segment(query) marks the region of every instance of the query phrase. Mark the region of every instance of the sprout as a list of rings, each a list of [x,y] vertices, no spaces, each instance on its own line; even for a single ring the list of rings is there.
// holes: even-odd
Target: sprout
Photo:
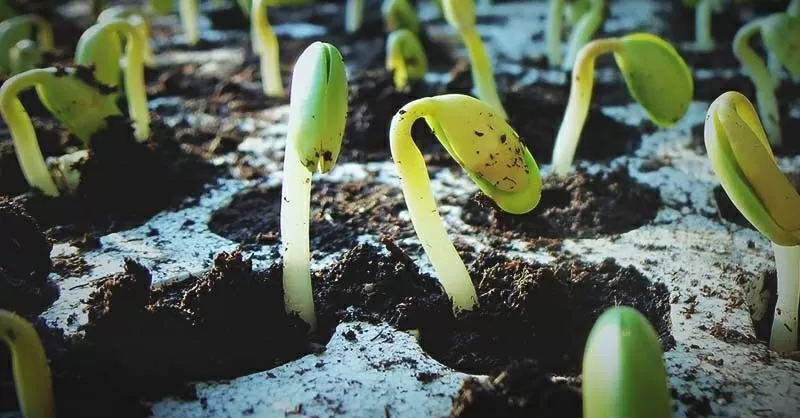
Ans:
[[[199,0],[179,0],[179,12],[181,24],[187,44],[193,46],[199,42],[200,38],[200,33],[198,25],[199,15]]]
[[[566,57],[561,68],[566,71],[571,70],[574,65],[578,51],[585,46],[594,35],[602,23],[606,6],[606,0],[588,0],[587,4],[588,9],[583,12],[571,32],[568,44]]]
[[[764,129],[753,106],[746,97],[737,92],[726,92],[711,104],[706,117],[704,136],[709,158],[713,169],[732,202],[754,227],[772,241],[777,268],[778,296],[769,347],[781,353],[797,350],[798,314],[798,304],[800,297],[800,197],[790,182],[777,166]]]
[[[147,0],[148,5],[150,10],[152,10],[155,14],[160,15],[165,15],[173,11],[173,0]],[[244,1],[250,1],[246,0]]]
[[[407,29],[415,33],[419,33],[420,29],[420,24],[419,19],[415,10],[408,0],[384,0],[382,4],[381,9],[385,24],[386,31],[391,32],[403,29]]]
[[[144,41],[143,47],[144,51],[144,62],[148,65],[153,65],[154,59],[149,41],[150,39],[151,26],[150,17],[142,7],[132,6],[116,6],[106,9],[99,15],[97,21],[102,22],[120,18],[131,18],[136,16],[140,19],[133,18],[128,21],[135,26],[141,32],[141,36]]]
[[[671,397],[667,383],[668,379],[657,334],[647,319],[638,311],[631,307],[618,306],[606,310],[596,321],[587,340],[582,365],[582,385],[584,418],[625,418],[644,417],[667,418],[672,416]]]
[[[263,90],[268,97],[281,97],[285,96],[283,84],[281,79],[279,45],[277,37],[267,19],[267,7],[277,5],[294,5],[307,3],[311,0],[253,0],[251,15],[251,32],[253,53],[260,55],[260,68]]]
[[[386,69],[393,72],[393,76],[395,88],[401,90],[405,89],[408,85],[409,80],[418,80],[422,79],[427,71],[427,60],[424,49],[416,35],[411,31],[407,29],[403,29],[390,33],[387,39],[386,64]]]
[[[120,59],[122,52],[120,34],[124,35],[126,39],[124,72],[125,90],[130,116],[134,123],[135,137],[140,141],[146,140],[150,133],[150,117],[144,80],[144,54],[146,41],[143,37],[141,28],[147,25],[140,16],[133,15],[126,19],[116,19],[104,21],[93,25],[84,32],[78,42],[75,54],[75,60],[79,65],[93,66],[97,80],[104,84],[113,85],[119,84],[120,70]]]
[[[393,117],[389,133],[392,156],[400,174],[403,192],[412,223],[446,293],[453,300],[454,310],[472,310],[478,303],[476,293],[465,266],[449,238],[437,209],[424,160],[411,135],[412,124],[420,118],[424,119],[442,145],[484,193],[494,200],[502,210],[515,214],[527,213],[537,205],[541,196],[541,181],[537,164],[512,127],[489,104],[465,95],[449,94],[419,99],[408,103]]]
[[[86,70],[52,68],[36,69],[17,74],[5,81],[0,89],[0,114],[5,121],[11,134],[20,167],[29,185],[40,190],[48,196],[59,196],[59,189],[69,192],[73,191],[77,184],[72,183],[59,188],[51,176],[43,158],[31,120],[17,96],[21,91],[35,86],[41,101],[56,118],[66,125],[68,129],[86,144],[91,135],[106,126],[107,117],[121,114],[107,88],[99,85],[93,80],[87,82]],[[70,179],[74,176],[58,175],[59,178]],[[67,167],[62,165],[59,169],[63,170]]]
[[[347,33],[354,33],[358,31],[362,25],[363,19],[364,0],[347,0],[345,12],[345,29]]]
[[[445,18],[460,34],[467,48],[471,63],[473,84],[477,92],[477,97],[491,106],[503,119],[507,119],[507,114],[500,100],[495,83],[491,62],[485,50],[481,39],[476,29],[476,20],[475,5],[473,1],[450,0],[442,0],[442,4]]]
[[[660,127],[669,127],[678,122],[687,111],[692,99],[693,91],[693,79],[687,64],[670,44],[655,35],[644,33],[637,33],[618,38],[612,38],[593,40],[581,49],[572,72],[572,83],[567,108],[556,138],[552,160],[553,172],[558,175],[564,175],[569,171],[588,112],[592,94],[595,60],[601,54],[612,52],[633,98],[643,107],[650,120]]]
[[[707,52],[713,49],[714,45],[714,41],[712,37],[711,24],[711,16],[712,12],[719,12],[722,7],[720,0],[683,0],[684,4],[695,9],[695,26],[696,48],[700,51]]]
[[[38,68],[43,61],[42,51],[37,43],[29,39],[23,39],[10,49],[9,56],[10,74],[14,75],[31,69]]]
[[[332,45],[321,42],[313,42],[299,57],[293,73],[290,97],[290,112],[284,163],[281,209],[281,234],[283,254],[283,280],[285,304],[288,313],[296,313],[314,330],[316,326],[310,271],[309,229],[311,182],[313,172],[327,173],[333,166],[339,155],[347,114],[347,83],[344,63],[340,52]]]
[[[8,345],[11,356],[11,363],[19,406],[23,417],[38,418],[50,418],[55,417],[55,405],[53,397],[52,381],[47,357],[37,332],[25,319],[11,312],[4,310],[0,310],[0,339]]]
[[[765,47],[774,57],[796,77],[800,77],[800,16],[794,16],[788,13],[777,13],[755,20],[741,27],[734,38],[733,45],[734,54],[739,59],[755,86],[756,92],[756,99],[760,115],[770,143],[774,146],[782,145],[782,138],[777,100],[775,94],[775,85],[772,80],[770,72],[764,61],[751,47],[748,42],[756,33],[760,33]]]
[[[47,20],[37,15],[28,14],[14,17],[0,23],[0,73],[11,73],[11,66],[9,60],[10,50],[20,41],[29,38],[33,28],[36,28],[37,40],[40,49],[46,50],[53,48],[54,44],[52,27]]]

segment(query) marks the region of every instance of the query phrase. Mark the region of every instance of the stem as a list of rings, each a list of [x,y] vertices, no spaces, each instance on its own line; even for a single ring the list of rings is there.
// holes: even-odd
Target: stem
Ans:
[[[562,28],[564,0],[550,0],[550,5],[547,22],[546,37],[547,52],[548,60],[551,66],[556,66],[560,65],[562,61],[561,48],[561,34]]]
[[[59,196],[59,192],[50,174],[41,151],[33,125],[29,116],[17,96],[22,91],[41,83],[54,77],[55,68],[35,69],[10,77],[0,88],[0,114],[6,123],[14,144],[14,148],[22,171],[26,180],[32,187],[40,189],[46,196]]]
[[[563,176],[567,174],[571,168],[578,143],[589,109],[592,95],[595,59],[601,54],[615,51],[620,48],[619,41],[614,38],[594,40],[585,45],[579,52],[572,70],[572,83],[568,102],[564,117],[560,126],[555,143],[552,156],[552,170],[554,174]]]
[[[762,19],[757,19],[740,28],[733,41],[733,52],[740,61],[756,87],[756,99],[760,117],[770,143],[774,147],[780,146],[782,142],[778,105],[770,72],[762,58],[749,45],[750,38],[755,34],[760,32]]]
[[[696,43],[696,48],[700,51],[707,52],[713,50],[714,42],[712,36],[711,30],[712,0],[699,0],[695,7],[695,21]]]
[[[798,349],[798,305],[800,301],[800,246],[783,246],[773,243],[773,248],[775,257],[777,273],[777,300],[770,341],[770,348],[779,352],[790,352]]]
[[[411,129],[414,122],[421,117],[432,118],[429,99],[421,99],[406,106],[393,118],[390,129],[390,143],[392,155],[400,175],[404,198],[415,230],[445,292],[452,300],[454,310],[471,310],[478,305],[478,298],[466,267],[447,234],[444,224],[440,217],[432,191],[430,181],[424,159],[412,138]]]
[[[184,34],[187,44],[192,45],[192,46],[197,44],[200,37],[198,24],[199,12],[199,6],[198,4],[199,0],[179,0],[179,12],[182,28],[183,26]]]
[[[136,16],[128,19],[117,19],[108,23],[109,30],[120,32],[126,37],[124,76],[125,89],[130,116],[134,123],[135,130],[134,135],[138,141],[143,142],[150,136],[150,117],[144,80],[144,70],[145,40],[139,27],[139,23],[143,23],[141,17]],[[140,22],[131,19],[138,19]]]
[[[362,24],[363,18],[364,0],[347,0],[345,14],[345,28],[347,33],[354,33],[358,31]]]
[[[51,375],[46,354],[36,330],[24,319],[13,313],[0,309],[0,338],[9,346],[12,359],[12,367],[15,385],[22,416],[33,418],[48,418],[55,417],[55,406],[53,395]]]
[[[260,55],[260,68],[263,90],[268,97],[281,97],[285,96],[280,70],[280,64],[279,45],[277,37],[267,19],[267,0],[255,0],[253,6],[251,17],[251,25],[255,35],[256,43],[253,51]]]
[[[316,329],[316,320],[311,279],[310,266],[309,232],[310,226],[310,199],[312,174],[301,162],[296,152],[293,138],[288,138],[286,146],[284,164],[280,223],[283,257],[283,284],[286,312],[290,314],[297,313],[300,318],[309,324],[311,332]]]
[[[54,39],[53,30],[51,24],[45,19],[37,15],[33,16],[33,20],[38,28],[37,35],[37,42],[41,50],[50,50],[54,48]]]
[[[478,33],[473,27],[462,31],[461,34],[467,48],[471,64],[472,80],[477,93],[477,97],[497,110],[504,120],[509,118],[499,97],[495,83],[491,62],[488,56]]]
[[[604,5],[600,2],[595,2],[587,13],[584,14],[572,30],[568,44],[566,57],[561,68],[565,71],[571,70],[573,66],[577,55],[581,48],[589,42],[596,32],[602,23],[603,17],[603,11]]]

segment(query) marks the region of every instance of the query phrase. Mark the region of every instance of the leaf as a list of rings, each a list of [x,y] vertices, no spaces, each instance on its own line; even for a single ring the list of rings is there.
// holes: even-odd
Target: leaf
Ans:
[[[786,13],[777,13],[765,18],[761,31],[763,41],[768,50],[779,60],[781,64],[789,70],[793,76],[800,77],[800,16],[793,16]]]

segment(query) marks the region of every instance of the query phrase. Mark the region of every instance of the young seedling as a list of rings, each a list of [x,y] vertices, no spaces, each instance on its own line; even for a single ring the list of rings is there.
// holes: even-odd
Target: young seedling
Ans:
[[[16,75],[5,81],[0,89],[0,114],[7,124],[23,174],[29,185],[40,190],[47,196],[58,196],[60,191],[73,192],[77,186],[77,181],[66,184],[55,182],[42,155],[31,120],[17,96],[20,92],[34,86],[42,102],[57,119],[67,126],[68,130],[87,144],[92,134],[106,126],[105,119],[110,116],[121,115],[108,88],[86,80],[87,69],[81,74],[74,68],[60,69],[59,68],[34,69]],[[75,175],[57,175],[58,179],[75,180]],[[73,164],[61,164],[62,172]],[[75,156],[67,156],[63,158],[73,161]]]
[[[251,21],[251,32],[253,53],[260,56],[260,68],[263,91],[269,97],[284,97],[285,93],[280,70],[280,56],[278,39],[267,18],[267,7],[278,5],[298,5],[307,3],[311,0],[253,0],[250,17]]]
[[[642,417],[665,418],[672,417],[671,396],[667,384],[668,380],[657,333],[647,319],[635,308],[618,306],[606,310],[595,323],[586,343],[582,367],[583,416],[587,418],[633,418]]]
[[[706,52],[711,51],[714,47],[714,41],[712,35],[712,31],[711,16],[713,12],[719,12],[723,6],[720,0],[683,0],[684,4],[695,9],[695,35],[696,39],[695,44],[698,51]]]
[[[0,310],[0,337],[7,345],[11,354],[11,363],[18,402],[23,417],[36,418],[50,418],[55,417],[55,406],[53,395],[51,375],[46,354],[36,330],[23,318],[9,311]]]
[[[568,71],[573,68],[578,51],[589,42],[602,24],[606,7],[606,0],[588,0],[585,4],[589,7],[583,12],[571,31],[567,46],[567,53],[564,61],[562,65],[563,70]]]
[[[416,34],[420,32],[420,22],[414,7],[410,4],[408,0],[384,0],[381,9],[385,24],[385,28],[388,33],[402,29],[407,29]]]
[[[590,105],[594,80],[594,66],[596,58],[602,54],[609,52],[613,53],[631,95],[644,109],[650,120],[660,127],[669,127],[678,122],[687,111],[693,97],[693,79],[687,64],[670,44],[655,35],[644,33],[635,33],[619,38],[598,39],[590,42],[580,50],[572,72],[572,83],[566,110],[555,142],[552,159],[552,171],[558,175],[564,175],[569,172]]]
[[[406,105],[393,117],[389,131],[391,152],[400,175],[404,197],[415,230],[444,290],[452,301],[454,310],[472,310],[478,303],[476,292],[465,266],[448,236],[437,209],[423,156],[415,144],[411,134],[412,124],[423,117],[441,144],[485,194],[495,201],[502,210],[515,214],[525,213],[535,208],[541,196],[541,180],[537,164],[515,131],[495,109],[482,101],[466,95],[448,94],[415,100]]]
[[[458,31],[467,48],[471,65],[473,84],[477,92],[477,97],[488,104],[504,119],[509,118],[499,97],[495,83],[491,62],[486,52],[479,34],[476,28],[476,14],[474,1],[453,0],[442,0],[443,12],[448,23]]]
[[[345,29],[348,34],[356,33],[361,27],[363,20],[364,0],[347,0],[345,12]]]
[[[110,21],[116,19],[124,19],[136,16],[140,19],[133,18],[128,21],[138,28],[141,33],[144,44],[144,61],[146,65],[150,66],[154,64],[154,59],[150,42],[151,23],[149,14],[142,7],[134,6],[115,6],[106,9],[99,14],[97,21],[100,22]]]
[[[387,39],[386,64],[387,70],[392,71],[395,88],[397,90],[403,90],[408,86],[409,80],[418,80],[422,79],[427,71],[427,58],[423,47],[416,35],[411,31],[406,28],[390,33]]]
[[[284,295],[287,313],[296,314],[307,323],[312,331],[316,328],[316,321],[310,272],[309,228],[311,183],[313,172],[327,173],[334,165],[339,155],[346,120],[348,91],[344,62],[340,52],[332,45],[321,42],[314,42],[302,53],[294,67],[290,97],[290,112],[284,163],[281,208],[281,235],[283,255],[283,279]]]
[[[199,42],[200,38],[200,33],[198,24],[199,18],[199,0],[179,0],[179,15],[185,38],[188,45],[193,46]]]
[[[36,36],[39,49],[45,50],[52,49],[54,45],[53,32],[52,28],[47,20],[37,15],[28,14],[13,17],[0,23],[0,73],[5,74],[11,74],[11,67],[9,55],[12,48],[20,41],[29,38],[35,27],[36,30]]]
[[[125,51],[124,76],[125,90],[130,116],[134,123],[135,137],[140,141],[145,141],[150,135],[150,117],[144,80],[144,59],[146,39],[143,38],[142,29],[146,24],[140,16],[134,15],[124,19],[118,18],[97,23],[89,28],[83,33],[76,46],[75,59],[76,63],[94,68],[95,76],[101,83],[113,86],[118,85],[121,71],[120,64],[122,53],[121,34],[126,38]]]
[[[16,44],[9,52],[9,56],[10,74],[13,75],[32,69],[39,67],[43,61],[42,51],[37,43],[29,39],[23,39]]]
[[[760,115],[770,143],[774,146],[780,146],[782,142],[782,135],[780,127],[780,118],[775,90],[776,86],[772,79],[770,71],[764,61],[753,49],[749,44],[750,39],[756,34],[760,33],[764,46],[777,62],[781,63],[795,77],[800,77],[800,17],[786,13],[778,13],[754,20],[740,28],[736,34],[733,43],[733,51],[750,77],[755,86],[757,103]]]
[[[588,12],[591,7],[590,0],[550,0],[546,26],[545,38],[548,62],[553,66],[559,66],[563,64],[563,60],[561,48],[562,33],[565,17],[568,26],[575,27],[584,15]]]
[[[800,196],[777,165],[764,129],[759,120],[756,110],[747,98],[738,92],[726,92],[712,103],[707,114],[704,133],[706,146],[711,165],[726,193],[737,208],[754,227],[772,241],[777,271],[777,300],[770,341],[770,348],[781,353],[798,350],[798,304],[800,300],[800,215]]]

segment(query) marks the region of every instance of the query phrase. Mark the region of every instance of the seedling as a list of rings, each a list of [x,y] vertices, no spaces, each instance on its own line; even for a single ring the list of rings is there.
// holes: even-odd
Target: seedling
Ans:
[[[759,120],[757,112],[749,100],[739,92],[726,92],[712,103],[707,114],[704,133],[706,147],[712,167],[724,189],[736,207],[754,227],[772,241],[777,271],[777,301],[769,347],[779,352],[790,352],[798,349],[798,304],[800,300],[800,215],[800,196],[777,165],[764,129]]]
[[[571,69],[576,53],[594,34],[602,21],[602,16],[606,1],[598,0],[550,0],[547,21],[547,27],[545,35],[546,41],[548,62],[554,66],[564,65],[565,70]],[[563,22],[565,18],[569,26],[573,27],[568,45],[569,64],[562,60],[561,46]]]
[[[408,0],[384,0],[382,4],[381,9],[385,24],[385,28],[388,33],[402,29],[407,29],[415,33],[419,33],[420,29],[420,22],[414,7],[410,4]]]
[[[386,65],[387,70],[392,71],[395,89],[400,90],[405,89],[408,85],[409,80],[418,80],[422,79],[427,71],[427,58],[425,54],[424,48],[415,34],[411,31],[407,29],[403,29],[390,33],[387,38]]]
[[[0,310],[0,338],[8,345],[11,356],[11,363],[18,402],[23,417],[38,418],[50,418],[55,417],[55,406],[53,395],[51,375],[46,354],[36,330],[23,318],[9,311]]]
[[[47,20],[37,15],[28,14],[13,17],[0,23],[0,73],[7,74],[11,74],[10,51],[19,41],[29,38],[35,27],[36,30],[36,36],[39,48],[45,50],[52,49],[54,44],[52,27]]]
[[[630,94],[644,109],[649,119],[660,127],[669,127],[676,123],[683,117],[691,103],[693,92],[693,79],[687,64],[670,44],[655,35],[644,33],[635,33],[619,38],[608,38],[591,41],[581,49],[572,72],[572,84],[565,114],[558,132],[552,156],[553,174],[564,175],[569,172],[590,105],[594,80],[594,66],[596,58],[605,53],[612,52],[621,70]]]
[[[363,20],[364,0],[347,0],[345,12],[345,29],[348,34],[356,33],[361,27]]]
[[[16,44],[9,52],[10,74],[13,75],[32,69],[39,67],[43,61],[42,51],[37,43],[29,39],[23,39]]]
[[[647,319],[638,311],[631,307],[618,306],[606,310],[595,323],[588,338],[585,348],[582,369],[583,415],[587,418],[628,418],[643,417],[666,418],[672,417],[671,398],[667,383],[667,377],[657,333]]]
[[[606,5],[606,0],[589,0],[584,3],[586,8],[580,15],[572,30],[568,41],[566,57],[562,65],[563,70],[568,71],[573,68],[578,51],[588,43],[600,27],[603,21]]]
[[[102,22],[118,19],[133,18],[129,22],[137,27],[141,33],[144,42],[143,46],[144,52],[144,61],[148,66],[153,65],[154,61],[150,44],[150,40],[151,24],[149,15],[140,7],[134,6],[115,6],[106,9],[99,14],[97,21]],[[139,19],[132,17],[137,16]]]
[[[281,208],[281,233],[283,256],[283,277],[284,295],[287,313],[297,313],[314,331],[316,324],[310,270],[309,229],[311,182],[313,172],[327,173],[334,166],[340,151],[346,121],[348,92],[345,68],[342,56],[334,46],[323,42],[314,42],[302,53],[294,67],[290,97],[290,112],[284,163]]]
[[[125,90],[130,116],[133,121],[135,130],[135,137],[140,141],[146,140],[150,133],[150,117],[144,80],[144,58],[146,41],[142,35],[142,27],[147,25],[140,16],[135,15],[124,19],[115,19],[99,22],[87,29],[82,35],[76,47],[75,60],[77,64],[93,67],[97,80],[104,84],[114,86],[119,84],[120,74],[120,61],[122,54],[121,34],[126,38],[125,51],[124,76]]]
[[[173,0],[148,0],[147,2],[149,7],[155,14],[160,15],[165,15],[173,11]]]
[[[403,193],[414,228],[446,294],[452,299],[454,310],[472,310],[478,303],[477,295],[465,266],[449,238],[438,212],[424,160],[411,135],[411,127],[417,119],[424,118],[441,144],[485,194],[494,200],[501,209],[517,215],[528,212],[537,205],[541,196],[541,180],[537,164],[515,131],[495,109],[482,101],[465,95],[448,94],[415,100],[406,105],[393,117],[389,131],[391,152],[400,175]]]
[[[50,173],[41,152],[33,125],[17,95],[22,91],[35,86],[40,99],[47,109],[73,133],[86,144],[93,134],[106,126],[105,119],[110,116],[121,115],[110,92],[114,90],[98,84],[95,80],[88,81],[91,75],[90,71],[71,68],[61,69],[52,67],[44,69],[34,69],[16,75],[5,81],[0,89],[0,112],[9,129],[22,172],[29,185],[40,190],[48,196],[58,196],[60,191],[73,192],[78,185],[75,175],[57,175],[59,179],[72,180],[67,183],[56,183]],[[70,168],[72,164],[62,165],[60,169]],[[66,156],[62,158],[73,160],[75,156]]]
[[[477,97],[487,103],[504,119],[508,118],[507,114],[498,95],[493,74],[491,62],[486,52],[479,34],[476,28],[476,14],[474,1],[451,0],[442,0],[443,12],[448,23],[458,31],[467,48],[471,65],[473,85],[477,91]]]
[[[750,39],[760,32],[764,46],[770,54],[774,56],[775,62],[779,62],[795,77],[800,77],[800,15],[792,15],[788,13],[776,13],[765,17],[754,20],[740,28],[733,41],[733,49],[736,56],[742,64],[755,86],[757,103],[760,115],[770,143],[774,146],[780,146],[782,142],[782,136],[780,126],[780,118],[773,80],[765,62],[752,48],[749,44]]]
[[[260,56],[260,68],[263,90],[268,97],[284,97],[285,93],[280,70],[280,56],[278,39],[267,18],[267,6],[307,4],[310,0],[253,0],[251,14],[251,32],[253,52]]]
[[[722,7],[720,0],[683,0],[684,4],[695,9],[695,28],[696,46],[697,50],[705,52],[711,51],[714,46],[714,41],[712,37],[712,30],[711,17],[712,13],[721,11]]]

